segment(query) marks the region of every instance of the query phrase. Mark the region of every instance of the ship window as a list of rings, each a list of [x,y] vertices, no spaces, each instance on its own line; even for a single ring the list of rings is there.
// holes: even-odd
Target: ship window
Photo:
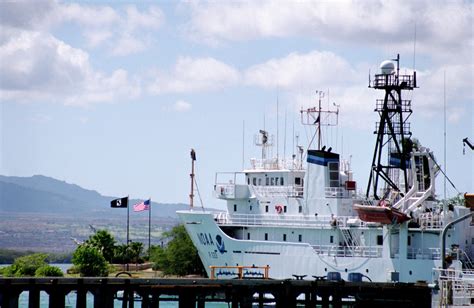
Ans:
[[[330,243],[333,243],[334,242],[334,238],[332,234],[330,237]]]
[[[284,178],[282,177],[280,178],[281,182],[282,187],[284,184]]]
[[[260,177],[258,180],[258,185],[261,186],[262,184],[262,180]]]
[[[295,185],[301,185],[301,178],[300,177],[296,177],[295,180]]]
[[[329,173],[330,187],[338,187],[339,185],[339,163],[337,162],[329,162],[328,165]]]
[[[234,212],[238,211],[237,210],[237,204],[234,204]]]
[[[250,184],[250,178],[247,178],[247,182],[249,186]]]
[[[287,235],[285,234],[283,234],[283,241],[286,241],[287,239]]]
[[[474,238],[472,238],[472,243],[474,246]]]
[[[383,236],[381,235],[377,235],[377,245],[383,245]]]
[[[288,212],[287,211],[287,206],[284,206],[284,213]]]
[[[254,178],[253,179],[253,185],[256,185],[257,182],[255,181],[258,179]]]
[[[407,241],[407,245],[410,246],[411,244],[411,238],[412,237],[408,236]]]
[[[265,241],[269,240],[268,239],[268,233],[265,233]]]
[[[265,207],[265,212],[267,212],[268,214],[269,207],[267,204]]]
[[[251,205],[250,207],[250,211],[252,211],[253,207]]]
[[[250,240],[250,233],[247,233],[247,240]]]
[[[269,184],[269,179],[270,178],[266,177],[266,186],[270,185]]]
[[[302,214],[302,206],[299,206],[299,210],[298,208],[300,214],[301,212]]]
[[[274,186],[275,185],[273,176],[271,179],[271,186]]]
[[[302,236],[300,233],[298,236],[298,241],[301,242],[302,242]]]

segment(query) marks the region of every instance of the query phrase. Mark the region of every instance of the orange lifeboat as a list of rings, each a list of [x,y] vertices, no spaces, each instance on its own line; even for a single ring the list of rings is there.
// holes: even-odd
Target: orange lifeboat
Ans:
[[[355,204],[353,207],[357,212],[361,220],[367,222],[374,222],[384,224],[400,224],[411,219],[404,213],[394,208],[388,206],[384,200],[381,200],[377,206],[371,205],[367,205]]]

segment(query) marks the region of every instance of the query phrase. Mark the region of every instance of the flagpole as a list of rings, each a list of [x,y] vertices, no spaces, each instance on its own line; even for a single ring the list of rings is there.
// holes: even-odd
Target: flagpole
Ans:
[[[150,259],[151,253],[151,212],[152,208],[151,197],[149,200],[150,204],[149,205],[149,222],[148,239],[148,256]]]
[[[127,226],[126,243],[127,248],[129,244],[129,204],[128,203],[129,199],[128,201],[129,196],[127,196]],[[129,268],[129,264],[127,259],[126,271],[127,270],[128,272]]]

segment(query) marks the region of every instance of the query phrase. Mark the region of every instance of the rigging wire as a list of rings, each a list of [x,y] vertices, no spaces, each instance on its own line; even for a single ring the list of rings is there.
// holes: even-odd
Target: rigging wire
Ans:
[[[202,210],[204,211],[204,207],[200,192],[196,178],[197,170],[196,171],[194,177],[194,181],[196,188],[197,193],[198,195]]]

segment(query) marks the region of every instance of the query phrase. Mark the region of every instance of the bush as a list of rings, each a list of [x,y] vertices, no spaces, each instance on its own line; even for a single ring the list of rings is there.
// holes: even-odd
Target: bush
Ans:
[[[12,265],[5,267],[1,269],[0,270],[0,275],[2,275],[6,277],[11,277],[15,276],[15,269],[13,265]]]
[[[58,267],[49,265],[45,265],[40,267],[36,270],[35,275],[37,277],[62,277],[64,276],[62,270]]]
[[[7,277],[15,277],[34,276],[37,269],[48,264],[46,262],[47,254],[40,253],[33,254],[21,257],[15,259],[14,263],[10,266],[6,267],[3,271],[3,275]]]
[[[81,276],[86,277],[99,277],[108,276],[108,263],[98,249],[87,244],[83,244],[78,247],[74,253],[72,259],[74,266],[78,269]]]

